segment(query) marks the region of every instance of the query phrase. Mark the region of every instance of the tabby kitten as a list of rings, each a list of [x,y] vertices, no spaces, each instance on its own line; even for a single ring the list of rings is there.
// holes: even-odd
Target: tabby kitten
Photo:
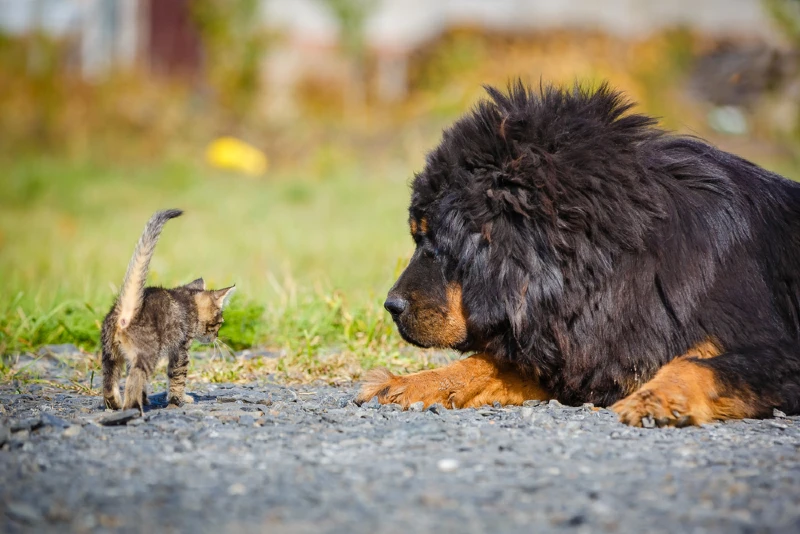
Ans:
[[[149,404],[147,396],[147,383],[159,359],[163,357],[168,359],[168,407],[180,407],[183,403],[191,341],[196,339],[203,343],[210,343],[215,339],[223,322],[222,311],[235,286],[217,290],[206,290],[202,277],[178,288],[144,287],[150,260],[163,227],[168,220],[179,216],[184,212],[175,209],[156,212],[148,222],[137,244],[127,270],[120,293],[101,328],[104,406],[113,409],[138,409],[142,412],[143,406]],[[120,395],[119,382],[123,367],[127,363],[128,371],[123,402]]]

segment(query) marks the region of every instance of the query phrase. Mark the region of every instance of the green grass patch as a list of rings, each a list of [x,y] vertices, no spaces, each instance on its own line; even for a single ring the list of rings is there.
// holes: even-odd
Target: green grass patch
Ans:
[[[321,155],[291,170],[276,170],[259,179],[215,172],[184,161],[169,161],[145,167],[125,169],[89,162],[39,157],[4,163],[0,194],[0,353],[32,352],[46,344],[72,343],[91,354],[98,354],[100,323],[113,301],[134,246],[149,216],[158,209],[180,207],[187,213],[166,225],[151,265],[149,284],[172,286],[203,276],[211,288],[236,283],[238,291],[227,311],[220,339],[233,351],[261,345],[283,353],[272,371],[296,381],[338,375],[353,377],[373,365],[389,365],[398,369],[419,367],[407,353],[380,303],[412,248],[406,229],[409,169],[398,167],[363,168],[353,161],[338,162],[338,166],[317,165]]]

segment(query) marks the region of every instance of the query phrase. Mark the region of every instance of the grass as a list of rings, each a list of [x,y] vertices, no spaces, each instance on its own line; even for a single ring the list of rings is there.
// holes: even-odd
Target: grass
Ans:
[[[178,160],[131,168],[37,156],[7,163],[0,186],[0,352],[7,354],[32,351],[45,344],[74,343],[94,363],[84,371],[99,373],[98,341],[100,324],[115,295],[138,236],[152,211],[169,207],[182,207],[187,214],[167,224],[151,264],[149,283],[171,287],[202,275],[211,288],[236,283],[238,291],[226,313],[221,336],[225,348],[217,358],[199,358],[193,370],[195,378],[216,381],[259,378],[271,374],[288,381],[308,381],[321,378],[331,381],[357,379],[364,370],[380,364],[404,371],[423,367],[427,362],[402,344],[380,302],[412,250],[405,226],[409,170],[401,167],[365,168],[351,161],[331,166],[314,163],[289,170],[277,170],[259,179],[215,172],[200,165]],[[233,361],[224,352],[262,345],[280,353],[280,359]],[[6,363],[0,373],[6,379],[23,377]]]
[[[45,344],[73,343],[86,353],[85,365],[76,366],[59,386],[95,392],[100,370],[98,352],[99,324],[115,296],[134,245],[148,217],[159,208],[183,208],[187,215],[168,223],[151,264],[150,284],[173,286],[202,276],[212,288],[236,283],[238,291],[226,313],[221,346],[199,348],[191,369],[191,380],[232,381],[270,378],[292,382],[353,380],[375,365],[406,372],[429,367],[429,354],[404,345],[380,302],[412,251],[405,224],[409,177],[422,166],[425,152],[435,144],[441,129],[483,96],[482,83],[502,86],[517,74],[531,83],[610,80],[669,128],[705,136],[705,107],[685,95],[685,72],[692,56],[707,45],[706,39],[677,30],[634,43],[594,34],[559,32],[512,39],[478,36],[468,30],[451,32],[414,62],[409,71],[413,89],[406,103],[393,107],[372,107],[355,113],[346,106],[301,99],[301,119],[256,128],[263,120],[255,111],[241,127],[247,139],[269,150],[274,167],[260,180],[211,171],[198,161],[203,146],[224,123],[208,104],[199,103],[187,91],[148,80],[121,78],[93,88],[58,77],[27,80],[25,64],[9,69],[2,59],[24,56],[0,53],[0,79],[6,98],[0,99],[0,121],[6,142],[0,152],[0,356],[0,381],[43,379],[13,364],[17,354],[35,352]],[[765,144],[717,137],[713,142],[791,177],[797,177],[798,159],[762,149]],[[281,355],[277,358],[232,358],[230,352],[261,346]],[[330,97],[330,87],[324,85],[321,96]]]

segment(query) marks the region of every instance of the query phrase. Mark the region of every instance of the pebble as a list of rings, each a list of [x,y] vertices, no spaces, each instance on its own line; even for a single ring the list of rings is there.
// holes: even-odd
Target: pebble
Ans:
[[[247,492],[246,488],[243,484],[239,483],[234,483],[228,487],[228,494],[236,496],[243,495]]]
[[[38,388],[18,394],[14,388],[0,384],[0,404],[8,413],[0,422],[0,437],[8,436],[0,454],[0,481],[13,480],[0,504],[0,532],[121,531],[194,531],[290,531],[373,532],[379,524],[401,525],[403,530],[421,533],[459,531],[527,532],[533,524],[547,531],[596,532],[739,532],[789,532],[800,523],[800,479],[792,474],[800,472],[800,416],[685,429],[633,428],[621,424],[612,412],[535,401],[525,405],[456,410],[417,404],[404,411],[392,404],[360,409],[352,401],[357,387],[297,386],[297,396],[280,385],[192,384],[198,401],[186,412],[155,407],[114,430],[96,424],[98,419],[120,414],[97,409],[100,399]],[[240,399],[234,402],[218,402],[217,394]],[[272,396],[276,402],[268,408],[264,401]],[[244,395],[259,403],[244,402]]]
[[[44,413],[41,417],[42,423],[44,425],[51,426],[64,429],[69,427],[70,423],[65,420],[61,418],[48,413]]]
[[[437,467],[439,471],[446,472],[451,472],[455,471],[459,468],[459,464],[458,460],[451,458],[445,458],[437,461]]]
[[[133,420],[140,417],[142,413],[137,409],[131,409],[127,410],[122,410],[116,411],[99,419],[98,423],[104,426],[111,426],[124,425]]]
[[[43,516],[39,510],[28,503],[20,502],[12,502],[7,502],[6,509],[6,513],[12,518],[25,523],[35,523],[42,520]]]
[[[68,427],[62,432],[62,436],[67,438],[71,438],[76,436],[81,433],[82,427],[78,425],[73,425]]]
[[[42,426],[42,420],[39,416],[34,418],[28,418],[20,420],[12,421],[10,425],[10,429],[12,433],[16,433],[22,431],[28,431],[37,429]]]
[[[442,403],[435,403],[428,407],[427,411],[431,412],[438,415],[441,415],[447,412],[447,410]]]
[[[424,402],[420,401],[419,401],[409,405],[408,410],[414,412],[419,412],[423,411],[424,407]]]
[[[238,418],[238,423],[243,426],[247,426],[251,427],[255,425],[256,420],[253,416],[249,415],[243,415]]]
[[[379,401],[377,396],[373,396],[368,402],[364,403],[361,407],[367,409],[380,409],[382,405]]]

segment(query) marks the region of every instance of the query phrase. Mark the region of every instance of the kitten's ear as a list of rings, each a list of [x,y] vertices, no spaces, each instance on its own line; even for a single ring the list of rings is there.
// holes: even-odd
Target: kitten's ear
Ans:
[[[223,308],[227,305],[231,297],[235,291],[235,285],[227,288],[216,290],[210,291],[211,295],[215,302],[218,307]]]
[[[189,283],[184,285],[185,288],[193,290],[205,290],[205,283],[203,278],[199,278]]]

